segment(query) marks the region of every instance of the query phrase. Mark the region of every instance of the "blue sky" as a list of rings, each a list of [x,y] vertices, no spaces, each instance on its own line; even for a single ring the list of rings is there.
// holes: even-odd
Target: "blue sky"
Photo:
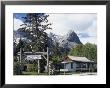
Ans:
[[[24,13],[14,13],[13,15],[15,19],[19,19],[23,21],[23,18],[21,18],[26,16],[26,14]]]
[[[88,42],[97,44],[97,14],[93,14],[93,13],[91,14],[49,14],[49,15],[48,19],[51,24],[52,22],[51,28],[52,26],[52,30],[48,30],[45,32],[49,33],[51,32],[56,34],[59,35],[63,36],[67,34],[70,30],[74,30],[76,32],[80,39],[83,44],[87,43]],[[18,13],[14,14],[14,30],[16,30],[21,26],[19,25],[23,24],[23,20],[22,17],[23,17],[27,14],[23,13]]]

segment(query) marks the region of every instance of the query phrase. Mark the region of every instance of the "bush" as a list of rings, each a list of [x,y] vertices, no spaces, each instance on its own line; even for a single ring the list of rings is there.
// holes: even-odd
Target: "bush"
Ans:
[[[27,64],[27,71],[30,72],[36,72],[37,70],[37,65],[35,64]]]
[[[14,75],[21,75],[22,73],[21,66],[19,62],[14,62]]]

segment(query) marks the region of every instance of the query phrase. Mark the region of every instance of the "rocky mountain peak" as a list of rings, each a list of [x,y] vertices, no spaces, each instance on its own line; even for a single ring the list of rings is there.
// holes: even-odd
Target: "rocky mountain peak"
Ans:
[[[67,35],[67,40],[71,42],[74,42],[78,44],[81,44],[80,40],[76,33],[74,31],[70,31]]]

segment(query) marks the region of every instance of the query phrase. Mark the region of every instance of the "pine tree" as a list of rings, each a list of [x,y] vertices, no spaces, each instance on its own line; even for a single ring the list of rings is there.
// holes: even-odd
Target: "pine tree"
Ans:
[[[45,30],[50,29],[52,28],[48,27],[52,24],[48,23],[48,20],[47,19],[49,15],[48,15],[44,13],[28,13],[27,12],[26,17],[23,17],[24,21],[24,24],[22,24],[20,29],[17,31],[22,32],[26,33],[25,34],[25,37],[31,41],[31,42],[25,45],[25,47],[31,48],[28,50],[32,49],[30,50],[34,52],[39,51],[46,51],[47,43],[47,38],[48,40],[47,33],[46,34]],[[25,52],[26,50],[28,48],[25,48]]]

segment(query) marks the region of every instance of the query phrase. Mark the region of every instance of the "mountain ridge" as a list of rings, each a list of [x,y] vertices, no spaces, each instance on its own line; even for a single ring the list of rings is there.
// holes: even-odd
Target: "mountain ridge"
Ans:
[[[72,48],[78,44],[82,44],[79,38],[75,32],[73,31],[71,31],[67,33],[68,34],[63,36],[57,35],[53,33],[48,34],[48,44],[49,46],[53,45],[57,45],[55,44],[59,43],[59,46],[65,48],[71,49]],[[18,31],[14,31],[14,39],[17,40],[17,44],[21,36],[23,40],[24,38],[24,41],[27,41],[28,40],[29,43],[29,41],[27,38],[27,40],[26,40],[25,33],[22,33]]]

